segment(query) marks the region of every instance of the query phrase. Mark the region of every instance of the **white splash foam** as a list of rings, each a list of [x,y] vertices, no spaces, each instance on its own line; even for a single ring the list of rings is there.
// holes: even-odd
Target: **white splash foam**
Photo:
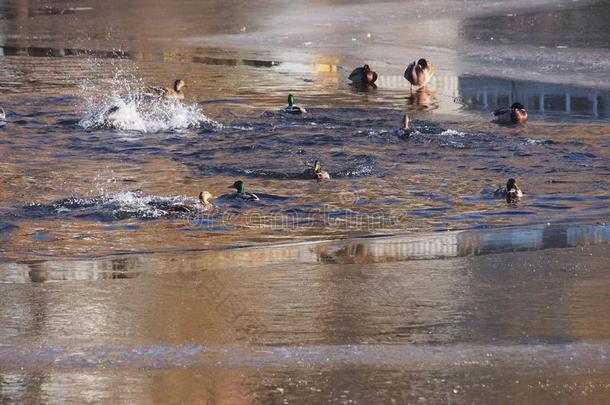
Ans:
[[[447,129],[449,130],[445,130],[438,135],[443,136],[457,136],[462,137],[466,136],[466,133],[451,129]]]
[[[144,195],[140,192],[125,191],[89,198],[72,198],[60,201],[53,204],[55,211],[59,213],[81,213],[86,212],[90,214],[96,214],[118,218],[157,218],[165,216],[169,213],[166,210],[177,204],[194,203],[198,200],[192,197]]]
[[[125,131],[132,131],[146,133],[180,130],[190,128],[201,128],[220,129],[222,125],[204,115],[196,104],[190,105],[180,101],[144,96],[145,85],[140,80],[117,71],[109,83],[97,84],[86,83],[81,86],[86,95],[86,112],[84,117],[80,120],[79,125],[86,129],[110,128]]]

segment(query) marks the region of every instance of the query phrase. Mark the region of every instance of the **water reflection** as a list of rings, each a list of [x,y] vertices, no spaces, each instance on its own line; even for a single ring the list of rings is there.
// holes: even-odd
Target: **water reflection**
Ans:
[[[413,105],[426,107],[430,106],[435,103],[437,99],[435,95],[435,91],[427,87],[421,87],[423,88],[418,88],[415,92],[411,93],[407,98],[407,103]]]
[[[306,399],[316,403],[335,398],[374,401],[380,396],[411,401],[421,397],[433,400],[477,401],[484,383],[485,398],[528,399],[537,394],[537,403],[552,403],[558,393],[570,393],[587,385],[587,400],[607,395],[608,346],[603,339],[610,330],[605,310],[608,275],[603,258],[608,246],[595,246],[583,249],[523,252],[516,261],[513,255],[487,255],[448,260],[421,260],[370,264],[361,245],[342,247],[332,262],[282,266],[251,260],[249,267],[210,267],[210,257],[195,255],[172,256],[171,260],[156,258],[140,263],[151,271],[132,280],[90,282],[0,285],[3,301],[0,316],[0,398],[20,402],[51,402],[55,399],[103,401],[110,397],[128,402],[219,401],[226,403],[261,402]],[[607,231],[588,231],[589,241],[607,237]],[[39,314],[38,320],[31,320],[25,312]],[[562,237],[549,244],[564,243],[570,237]],[[593,252],[600,259],[583,262]],[[523,237],[534,243],[534,232]],[[226,264],[236,255],[226,252]],[[553,393],[539,388],[539,380]],[[570,233],[565,226],[554,231]],[[520,393],[521,386],[532,387]]]
[[[436,74],[430,86],[409,93],[409,83],[400,75],[380,75],[375,85],[354,85],[349,87],[356,92],[370,92],[378,89],[386,89],[404,91],[408,104],[435,109],[440,108],[446,111],[453,111],[458,106],[490,112],[498,108],[508,106],[517,101],[523,103],[531,113],[556,117],[574,117],[600,119],[610,119],[610,92],[586,88],[542,83],[513,81],[489,77],[458,76],[455,72],[443,71]],[[312,75],[322,85],[336,87],[346,80],[339,71],[342,61],[341,57],[330,55],[317,55],[311,63],[300,63],[277,60],[248,59],[213,55],[216,50],[197,47],[194,52],[183,52],[167,51],[163,52],[83,49],[75,48],[30,47],[1,46],[0,55],[9,56],[54,57],[89,57],[103,59],[128,59],[141,62],[157,62],[189,63],[219,66],[243,66],[259,68],[275,68],[281,73]],[[386,101],[394,99],[385,95]]]
[[[528,111],[542,115],[549,114],[557,115],[590,117],[596,119],[603,119],[610,118],[610,92],[591,89],[540,83],[520,82],[490,78],[460,76],[459,81],[459,94],[463,103],[469,108],[492,111],[498,108],[508,106],[515,102],[522,102]]]
[[[318,242],[309,244],[293,244],[255,248],[202,251],[198,253],[188,253],[205,262],[204,269],[218,269],[238,267],[256,267],[270,265],[298,265],[322,263],[327,264],[365,264],[437,259],[509,252],[573,247],[606,243],[610,241],[610,227],[606,225],[555,224],[524,227],[439,233],[424,235],[412,235],[372,238],[349,241]],[[128,256],[119,258],[81,261],[42,261],[28,264],[0,263],[0,282],[13,283],[78,280],[97,280],[135,277],[144,272],[163,272],[176,269],[167,266],[163,260],[153,259],[147,256]]]

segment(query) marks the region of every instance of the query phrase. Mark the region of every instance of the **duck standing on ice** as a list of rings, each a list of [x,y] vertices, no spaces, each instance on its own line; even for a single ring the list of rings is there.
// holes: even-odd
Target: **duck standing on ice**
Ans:
[[[421,57],[417,62],[413,61],[412,63],[408,65],[407,69],[405,70],[404,77],[408,80],[411,85],[411,92],[412,90],[412,86],[419,86],[424,87],[430,80],[433,76],[435,72],[435,68],[433,64],[425,59]]]

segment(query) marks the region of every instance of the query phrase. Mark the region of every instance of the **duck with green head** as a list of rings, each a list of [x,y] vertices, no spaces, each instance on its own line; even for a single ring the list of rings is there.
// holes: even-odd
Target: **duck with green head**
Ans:
[[[292,114],[302,114],[307,112],[306,109],[300,106],[296,105],[296,101],[295,97],[291,94],[289,94],[288,97],[288,105],[284,110],[284,112]]]
[[[232,188],[236,190],[236,193],[232,197],[237,198],[250,201],[260,201],[259,197],[255,194],[250,192],[246,192],[245,189],[245,185],[243,181],[239,180],[240,181],[235,181],[233,185],[229,186],[229,188]]]
[[[514,178],[511,178],[507,180],[506,187],[500,187],[494,192],[494,196],[500,198],[505,198],[507,202],[512,203],[517,201],[523,197],[523,193],[519,186]]]

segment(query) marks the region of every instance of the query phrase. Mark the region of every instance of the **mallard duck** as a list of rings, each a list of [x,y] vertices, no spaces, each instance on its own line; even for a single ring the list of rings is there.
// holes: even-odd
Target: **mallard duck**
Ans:
[[[524,106],[520,102],[515,102],[509,107],[500,108],[493,113],[495,117],[495,123],[510,125],[527,123],[528,114]]]
[[[206,191],[200,192],[198,199],[200,200],[194,204],[183,204],[177,205],[170,207],[167,211],[172,213],[181,212],[200,212],[211,211],[216,207],[208,200],[212,198],[211,192]]]
[[[404,114],[403,119],[403,123],[402,127],[399,131],[399,135],[405,137],[409,137],[414,131],[414,129],[409,126],[409,118],[407,114]]]
[[[284,112],[294,114],[298,114],[307,113],[306,109],[302,107],[295,104],[296,100],[294,96],[290,93],[288,96],[288,105],[284,110]]]
[[[362,84],[366,85],[367,84],[374,85],[374,84],[378,77],[377,73],[371,70],[369,66],[365,64],[363,67],[359,67],[353,70],[349,76],[349,80],[354,84],[362,85]]]
[[[258,196],[256,194],[248,192],[245,191],[245,186],[244,182],[240,180],[241,181],[237,181],[231,186],[229,186],[229,188],[233,188],[237,191],[234,195],[235,198],[238,198],[251,201],[258,201],[260,200]]]
[[[316,160],[311,170],[312,172],[312,177],[320,181],[325,180],[330,180],[331,178],[328,172],[321,169],[321,165],[319,161],[317,160]]]
[[[515,179],[510,177],[507,182],[506,187],[500,187],[494,192],[494,196],[500,198],[505,198],[507,202],[515,202],[523,196],[523,192],[519,187]]]
[[[413,61],[412,63],[408,65],[407,69],[405,70],[404,77],[408,80],[411,85],[411,91],[413,85],[420,86],[425,86],[431,79],[435,72],[435,68],[433,64],[425,59],[421,57],[417,62]]]
[[[187,87],[183,80],[178,79],[174,83],[173,88],[161,87],[150,87],[145,94],[146,95],[152,97],[158,97],[168,99],[180,100],[184,100],[185,96],[182,90],[183,88]]]

